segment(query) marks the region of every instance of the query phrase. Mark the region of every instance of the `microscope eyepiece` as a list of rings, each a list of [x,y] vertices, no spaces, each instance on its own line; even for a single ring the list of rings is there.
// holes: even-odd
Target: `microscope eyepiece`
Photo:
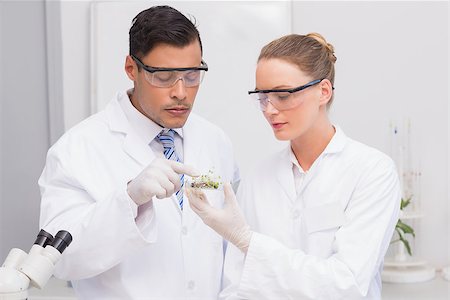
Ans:
[[[66,247],[68,247],[72,241],[72,237],[70,233],[68,231],[60,230],[55,236],[51,245],[53,247],[56,249],[62,254]]]
[[[53,236],[49,233],[42,229],[41,229],[37,236],[36,240],[35,240],[34,244],[40,245],[40,246],[44,247],[49,244],[51,244],[53,240]]]

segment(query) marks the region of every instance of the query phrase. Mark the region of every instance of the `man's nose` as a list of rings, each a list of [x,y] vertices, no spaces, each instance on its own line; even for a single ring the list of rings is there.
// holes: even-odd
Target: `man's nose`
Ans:
[[[176,81],[171,90],[171,97],[176,98],[180,100],[184,100],[185,99],[187,94],[186,89],[186,88],[183,77],[179,77]]]

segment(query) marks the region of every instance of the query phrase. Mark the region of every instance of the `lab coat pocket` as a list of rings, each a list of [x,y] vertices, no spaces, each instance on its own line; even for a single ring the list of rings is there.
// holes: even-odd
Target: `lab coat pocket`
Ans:
[[[333,245],[336,233],[345,222],[344,210],[338,202],[334,202],[314,207],[309,207],[304,210],[304,219],[307,236],[307,242],[305,246],[305,250],[309,254],[324,258],[329,257],[333,252]]]
[[[310,234],[315,233],[313,232],[323,231],[339,227],[345,222],[344,210],[338,201],[317,206],[305,208],[304,212],[304,216],[306,227],[307,233]]]

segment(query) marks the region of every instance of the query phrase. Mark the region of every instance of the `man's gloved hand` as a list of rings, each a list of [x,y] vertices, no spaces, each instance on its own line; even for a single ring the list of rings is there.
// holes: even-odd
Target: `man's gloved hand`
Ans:
[[[193,177],[201,175],[193,167],[171,160],[164,158],[155,158],[137,177],[128,183],[127,191],[130,197],[137,205],[141,205],[151,200],[154,195],[159,199],[170,197],[173,194],[180,189],[181,185],[180,180],[180,174],[186,174]]]
[[[225,183],[224,188],[225,200],[223,209],[216,209],[210,205],[204,192],[200,189],[187,187],[185,191],[188,197],[190,205],[193,210],[203,221],[203,222],[214,230],[224,238],[233,244],[243,252],[247,253],[252,233],[239,207],[234,193],[229,183]]]

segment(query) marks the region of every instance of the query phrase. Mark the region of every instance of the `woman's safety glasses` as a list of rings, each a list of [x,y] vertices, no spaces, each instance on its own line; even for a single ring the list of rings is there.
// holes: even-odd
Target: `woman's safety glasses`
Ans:
[[[152,85],[156,87],[166,88],[174,86],[178,80],[183,80],[185,87],[196,87],[202,82],[205,72],[208,71],[208,66],[202,59],[201,66],[197,67],[177,68],[163,68],[147,66],[135,56],[131,54],[131,56],[136,63],[145,70],[144,74],[147,81]]]
[[[265,111],[269,102],[279,111],[288,110],[293,108],[300,104],[300,99],[296,93],[296,92],[301,91],[307,88],[315,85],[321,82],[324,79],[319,79],[310,82],[306,84],[295,88],[287,89],[256,90],[252,91],[248,91],[248,94],[258,102],[260,110]]]

